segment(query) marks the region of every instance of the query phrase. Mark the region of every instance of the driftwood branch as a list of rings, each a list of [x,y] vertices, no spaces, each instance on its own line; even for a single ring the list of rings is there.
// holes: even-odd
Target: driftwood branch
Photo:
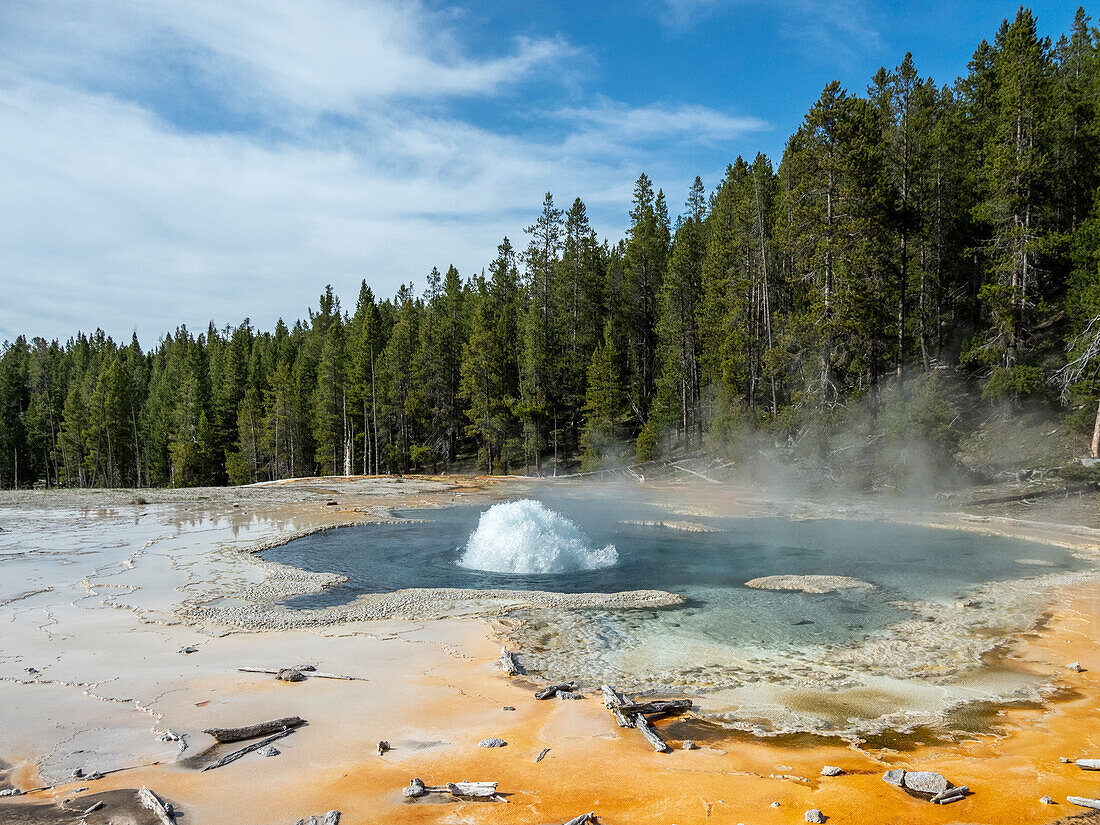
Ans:
[[[138,793],[140,801],[144,807],[153,811],[153,812],[163,825],[174,825],[174,816],[157,794],[150,790],[146,786],[142,786]]]
[[[595,813],[593,812],[583,814],[568,821],[563,825],[589,825],[597,822]]]
[[[577,686],[575,681],[571,681],[566,683],[551,685],[535,693],[535,699],[542,700],[552,698],[559,692],[570,692],[575,691]]]
[[[429,794],[449,794],[457,798],[495,798],[498,782],[451,782],[441,786],[428,786],[418,778],[414,778],[402,792],[407,798],[417,798]]]
[[[519,669],[514,654],[508,651],[506,647],[502,647],[501,654],[499,659],[501,666],[507,675],[514,676],[519,674]]]
[[[639,703],[632,703],[620,705],[617,709],[623,714],[632,715],[640,713],[648,715],[661,714],[687,710],[691,708],[693,704],[692,700],[686,699],[664,700]]]
[[[205,729],[203,732],[212,736],[220,743],[228,743],[250,739],[270,734],[289,730],[305,724],[305,720],[297,716],[293,716],[235,728],[215,728]]]
[[[235,761],[248,753],[268,745],[276,741],[293,733],[293,729],[288,729],[260,741],[246,746],[223,757],[216,762],[210,764],[204,767],[202,771],[207,771],[222,767]]]
[[[304,671],[299,670],[302,676],[309,678],[320,678],[350,681],[369,681],[365,678],[346,675],[335,674],[313,670],[312,672],[308,670]],[[279,669],[272,669],[253,667],[239,667],[237,672],[254,673],[259,673],[277,675],[281,672]]]
[[[602,685],[601,690],[603,695],[605,707],[612,713],[620,727],[628,728],[633,727],[633,723],[630,718],[619,709],[627,703],[626,698],[620,693],[613,688],[607,685]]]
[[[652,745],[655,751],[663,753],[670,751],[669,747],[661,738],[642,713],[638,713],[633,716],[634,725]]]

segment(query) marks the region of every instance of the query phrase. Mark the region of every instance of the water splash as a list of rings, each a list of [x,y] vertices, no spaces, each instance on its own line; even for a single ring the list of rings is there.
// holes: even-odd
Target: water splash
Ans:
[[[463,567],[494,572],[518,574],[553,574],[597,569],[614,565],[619,557],[613,544],[599,548],[591,547],[588,539],[573,522],[537,501],[526,499],[495,505],[481,515],[478,526],[468,540],[465,551],[457,563]]]

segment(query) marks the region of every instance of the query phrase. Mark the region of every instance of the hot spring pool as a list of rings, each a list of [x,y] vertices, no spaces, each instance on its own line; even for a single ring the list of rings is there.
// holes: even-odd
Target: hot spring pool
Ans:
[[[780,705],[813,727],[840,726],[857,718],[883,718],[924,704],[949,705],[953,690],[942,681],[975,666],[998,633],[1018,632],[1013,619],[1034,604],[1028,583],[1080,571],[1087,565],[1062,548],[973,533],[871,521],[677,517],[660,505],[554,493],[539,495],[539,502],[454,507],[397,513],[408,521],[341,528],[305,537],[263,553],[268,560],[309,570],[346,575],[348,582],[285,602],[291,609],[316,609],[348,603],[361,594],[418,588],[606,593],[640,589],[662,590],[686,596],[685,604],[662,609],[522,611],[505,623],[531,674],[551,678],[581,678],[590,685],[609,680],[633,688],[725,693],[714,709],[745,720],[775,719],[760,709]],[[871,586],[825,593],[759,590],[744,586],[754,578],[777,575],[827,575],[853,577]],[[836,719],[815,710],[792,711],[788,691],[868,691],[875,693],[867,708],[847,707]],[[1035,681],[1002,676],[994,691],[971,683],[957,692],[962,698],[1032,689]],[[925,679],[929,695],[902,681]],[[980,607],[957,605],[964,596]]]

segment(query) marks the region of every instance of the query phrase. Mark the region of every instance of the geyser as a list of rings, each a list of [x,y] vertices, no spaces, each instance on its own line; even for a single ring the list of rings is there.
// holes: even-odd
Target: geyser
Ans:
[[[535,500],[526,499],[495,505],[481,515],[477,528],[470,537],[458,564],[465,568],[511,574],[554,574],[597,569],[614,565],[619,559],[614,545],[607,545],[601,548],[591,547],[588,539],[573,522]]]

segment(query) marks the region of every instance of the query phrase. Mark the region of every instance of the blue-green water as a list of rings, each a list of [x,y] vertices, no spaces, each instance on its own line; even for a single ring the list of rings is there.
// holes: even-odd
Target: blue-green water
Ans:
[[[595,570],[572,569],[557,573],[504,573],[468,568],[458,563],[487,505],[401,512],[410,522],[349,527],[311,535],[265,553],[270,560],[310,570],[343,574],[349,582],[287,602],[293,608],[315,608],[347,603],[358,595],[410,588],[456,588],[551,591],[568,593],[658,589],[686,596],[687,604],[663,613],[660,621],[684,635],[725,645],[794,645],[853,642],[912,615],[904,603],[919,601],[950,603],[977,584],[1080,569],[1082,563],[1060,548],[973,533],[868,521],[690,517],[690,522],[713,532],[700,532],[628,523],[634,521],[685,521],[658,506],[603,497],[539,495],[546,507],[575,523],[594,549],[614,545],[618,562]],[[753,578],[780,574],[849,576],[874,584],[874,588],[819,594],[767,591],[744,587]],[[506,521],[494,526],[505,550],[524,525]]]

